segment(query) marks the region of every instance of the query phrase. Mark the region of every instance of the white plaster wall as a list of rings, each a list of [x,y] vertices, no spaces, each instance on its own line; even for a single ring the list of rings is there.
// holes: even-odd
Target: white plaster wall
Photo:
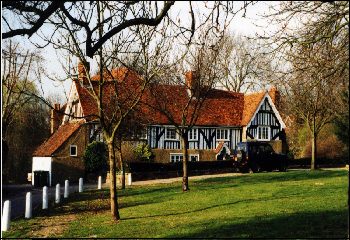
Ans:
[[[52,174],[52,158],[50,157],[33,157],[32,166],[32,185],[34,185],[34,171],[38,171],[41,170],[45,171],[49,171],[49,186],[51,186]]]

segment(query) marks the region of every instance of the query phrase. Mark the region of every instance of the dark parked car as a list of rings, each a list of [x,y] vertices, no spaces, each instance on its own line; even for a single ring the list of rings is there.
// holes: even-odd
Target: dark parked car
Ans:
[[[233,164],[237,167],[243,172],[252,172],[256,173],[265,170],[269,172],[273,170],[277,169],[282,172],[286,171],[286,169],[289,165],[288,159],[287,155],[275,153],[272,147],[269,143],[254,141],[249,142],[239,142],[236,147],[233,158],[234,162]]]

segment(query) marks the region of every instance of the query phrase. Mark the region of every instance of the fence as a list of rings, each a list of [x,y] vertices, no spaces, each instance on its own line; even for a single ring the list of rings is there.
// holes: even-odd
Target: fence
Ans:
[[[2,217],[1,226],[1,230],[4,231],[9,231],[10,229],[11,207],[11,201],[7,199],[4,203]],[[33,217],[32,210],[33,201],[31,192],[27,192],[26,196],[25,207],[25,219],[29,219]],[[48,187],[44,185],[42,193],[42,209],[48,209],[49,205],[48,204],[49,200]],[[60,185],[61,184],[57,184],[56,186],[55,197],[55,202],[56,204],[60,203],[61,198]],[[64,198],[69,198],[69,182],[67,179],[65,182],[64,194]],[[79,178],[79,193],[83,193],[83,178]],[[100,176],[99,175],[97,188],[102,190],[102,177]],[[131,185],[131,176],[130,179],[130,184],[128,185]]]

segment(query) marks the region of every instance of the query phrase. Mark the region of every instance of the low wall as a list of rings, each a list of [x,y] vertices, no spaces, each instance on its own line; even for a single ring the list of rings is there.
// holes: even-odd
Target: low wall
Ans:
[[[116,174],[116,182],[117,184],[121,184],[122,182],[122,177],[124,177],[120,174]],[[130,173],[125,173],[125,181],[127,184],[130,175],[132,174]],[[110,173],[108,173],[107,172],[106,183],[110,183],[111,179],[110,178]],[[131,180],[134,181],[134,179]],[[133,178],[133,175],[132,176]]]
[[[155,157],[154,162],[159,163],[169,163],[170,161],[170,154],[173,153],[183,153],[183,150],[181,149],[153,149],[151,150],[155,153]],[[216,161],[216,157],[215,150],[210,149],[206,150],[190,149],[188,149],[188,154],[195,154],[199,155],[199,161]]]

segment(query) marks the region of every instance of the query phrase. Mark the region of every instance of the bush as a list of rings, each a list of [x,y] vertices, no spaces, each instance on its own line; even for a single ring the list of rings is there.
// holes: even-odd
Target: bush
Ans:
[[[128,169],[129,167],[131,173],[150,172],[159,172],[178,171],[182,171],[183,169],[183,162],[167,163],[162,163],[142,162],[131,162],[127,163],[127,165]],[[233,168],[233,160],[229,160],[227,161],[204,161],[188,162],[188,171],[204,170],[221,169],[226,169]]]
[[[155,155],[152,151],[148,144],[144,143],[140,143],[137,147],[134,148],[135,155],[139,158],[140,158],[141,161],[145,161],[152,162],[154,161]]]
[[[83,158],[82,158],[84,165],[88,171],[97,173],[98,172],[103,172],[107,166],[108,154],[108,149],[106,144],[102,142],[98,142],[94,141],[87,146],[85,150]]]

